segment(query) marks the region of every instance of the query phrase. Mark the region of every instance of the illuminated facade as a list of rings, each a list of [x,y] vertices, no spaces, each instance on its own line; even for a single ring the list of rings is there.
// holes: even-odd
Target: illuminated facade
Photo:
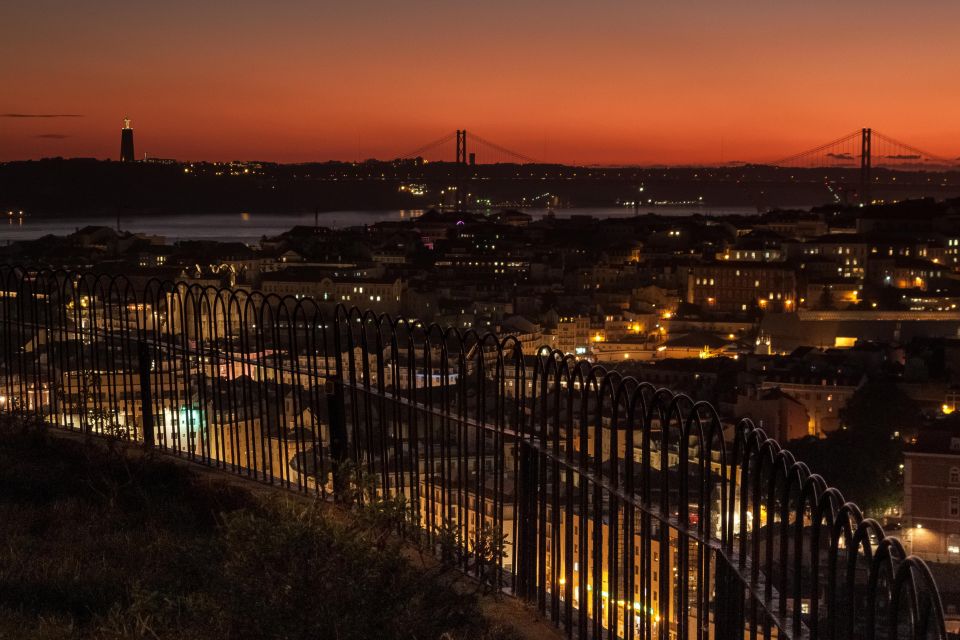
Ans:
[[[960,562],[960,437],[947,431],[920,432],[915,445],[904,452],[904,537],[910,551],[928,560],[939,561]]]
[[[795,311],[797,296],[797,282],[794,270],[788,267],[760,263],[738,264],[717,263],[696,266],[691,269],[688,279],[687,301],[708,310],[727,312],[743,312],[753,309]]]
[[[591,342],[591,338],[596,336],[591,335],[590,318],[586,316],[560,316],[557,328],[556,348],[564,353],[585,353]]]

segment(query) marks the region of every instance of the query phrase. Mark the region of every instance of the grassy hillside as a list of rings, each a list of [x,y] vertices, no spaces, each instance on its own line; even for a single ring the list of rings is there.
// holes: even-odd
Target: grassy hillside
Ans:
[[[410,567],[395,541],[384,544],[381,536],[324,514],[325,508],[279,499],[266,501],[234,483],[210,482],[182,465],[148,457],[132,460],[111,448],[46,436],[42,428],[7,422],[0,425],[0,638],[68,639],[81,638],[283,638],[506,638],[485,620],[473,595],[455,593],[433,575]]]

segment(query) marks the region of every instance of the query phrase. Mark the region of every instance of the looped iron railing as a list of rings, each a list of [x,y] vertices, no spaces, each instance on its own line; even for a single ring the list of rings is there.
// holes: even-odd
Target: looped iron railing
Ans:
[[[712,406],[546,348],[526,349],[518,337],[459,330],[296,298],[131,277],[0,266],[0,412],[33,414],[61,428],[140,441],[165,452],[265,482],[331,499],[343,488],[342,466],[349,461],[377,496],[402,497],[412,523],[435,548],[452,539],[462,547],[461,568],[533,604],[572,637],[677,638],[946,638],[942,607],[930,570],[838,492],[747,420],[724,422]]]

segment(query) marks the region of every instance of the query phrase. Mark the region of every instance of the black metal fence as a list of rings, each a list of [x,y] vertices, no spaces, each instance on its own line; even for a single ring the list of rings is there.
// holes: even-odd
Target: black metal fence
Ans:
[[[0,267],[0,411],[29,413],[63,429],[140,441],[149,447],[264,482],[333,499],[348,463],[383,497],[403,496],[409,518],[433,546],[451,538],[468,552],[496,547],[493,569],[463,560],[465,571],[482,572],[497,587],[531,602],[571,637],[678,638],[946,638],[940,598],[928,568],[838,492],[748,421],[722,422],[714,407],[548,349],[526,350],[520,339],[428,325],[302,299],[152,280]]]

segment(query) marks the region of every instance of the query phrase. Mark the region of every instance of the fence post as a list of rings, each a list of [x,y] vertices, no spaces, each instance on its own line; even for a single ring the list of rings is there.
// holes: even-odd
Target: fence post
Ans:
[[[142,427],[143,435],[143,445],[147,450],[154,447],[154,427],[152,398],[150,381],[151,361],[148,344],[145,339],[138,340],[138,350],[140,389],[143,423]]]
[[[330,450],[332,462],[333,487],[335,500],[342,498],[347,487],[342,467],[348,458],[348,449],[344,392],[342,380],[336,376],[327,380],[325,389],[328,408],[328,414],[330,430]]]
[[[517,539],[517,565],[518,591],[521,598],[533,599],[536,594],[536,587],[538,523],[537,507],[538,501],[537,473],[538,453],[531,444],[521,434],[518,445],[519,462],[517,496],[519,515]]]
[[[744,594],[746,586],[740,582],[735,570],[730,565],[726,557],[717,551],[716,558],[716,567],[714,580],[716,587],[716,603],[715,626],[717,638],[732,638],[743,637],[746,630]],[[763,633],[763,626],[758,619],[750,619],[752,638]]]

